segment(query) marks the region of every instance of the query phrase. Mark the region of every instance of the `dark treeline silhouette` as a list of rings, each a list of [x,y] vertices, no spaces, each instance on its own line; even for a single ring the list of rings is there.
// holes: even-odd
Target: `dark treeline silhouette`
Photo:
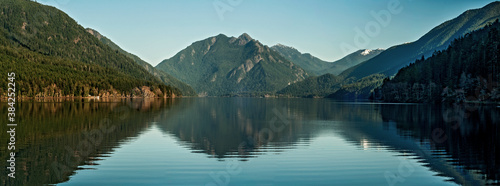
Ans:
[[[500,36],[499,32],[500,24],[498,20],[493,23],[489,24],[483,28],[472,32],[454,40],[446,50],[433,52],[435,53],[427,59],[423,57],[407,67],[402,68],[392,80],[386,79],[381,89],[376,90],[376,97],[383,99],[389,102],[453,102],[476,101],[495,102],[500,100],[500,95],[498,91],[500,51]]]

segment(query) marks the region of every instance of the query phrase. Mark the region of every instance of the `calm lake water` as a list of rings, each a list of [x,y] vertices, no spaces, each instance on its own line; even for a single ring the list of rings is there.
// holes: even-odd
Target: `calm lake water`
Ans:
[[[180,99],[155,99],[52,101],[33,103],[26,102],[17,104],[16,153],[16,179],[7,179],[7,169],[1,169],[0,185],[28,185],[47,184],[70,185],[458,185],[476,185],[499,184],[500,173],[500,108],[474,105],[439,106],[412,104],[346,103],[325,99],[271,99],[249,98],[184,98]],[[0,150],[1,165],[6,168],[8,136],[2,131]],[[0,114],[7,115],[7,104],[1,103]],[[6,121],[2,123],[0,130],[7,131]]]

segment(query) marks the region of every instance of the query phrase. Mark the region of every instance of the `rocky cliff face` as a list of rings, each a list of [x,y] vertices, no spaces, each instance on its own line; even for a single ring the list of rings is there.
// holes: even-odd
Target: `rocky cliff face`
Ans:
[[[217,96],[230,94],[253,93],[273,93],[285,87],[289,84],[303,80],[310,75],[302,69],[272,50],[267,46],[252,38],[247,34],[243,34],[238,37],[228,37],[223,34],[200,41],[196,42],[171,58],[164,61],[156,67],[187,83],[203,96]]]

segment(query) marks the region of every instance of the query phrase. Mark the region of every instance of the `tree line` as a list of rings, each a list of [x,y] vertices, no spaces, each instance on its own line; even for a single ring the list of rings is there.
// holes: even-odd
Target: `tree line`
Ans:
[[[165,85],[130,58],[109,47],[90,34],[74,20],[63,12],[53,7],[42,5],[38,3],[26,0],[1,0],[0,6],[0,97],[5,96],[7,85],[7,73],[16,72],[16,84],[18,96],[29,97],[92,96],[153,96],[162,97],[181,94],[177,88]]]
[[[500,101],[500,96],[498,84],[500,80],[499,69],[500,71],[500,24],[498,19],[483,28],[472,32],[454,40],[447,49],[434,52],[431,57],[425,59],[424,56],[413,63],[399,70],[396,76],[391,79],[387,78],[380,89],[376,90],[376,97],[389,102],[464,102],[468,101],[491,102],[496,102]]]

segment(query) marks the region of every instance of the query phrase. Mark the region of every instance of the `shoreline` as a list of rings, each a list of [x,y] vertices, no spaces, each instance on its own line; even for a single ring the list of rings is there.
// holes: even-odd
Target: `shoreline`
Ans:
[[[126,99],[168,99],[183,98],[182,96],[168,97],[136,97],[138,96],[132,97],[128,96],[124,97],[120,96],[121,97],[106,97],[92,96],[88,97],[74,96],[66,96],[62,97],[16,97],[16,101],[21,101],[19,102],[26,101],[47,100],[62,100],[60,101],[67,100],[74,100],[78,99],[93,100],[98,100],[96,101],[103,100]],[[0,97],[0,103],[5,102],[7,102],[8,98],[9,97]]]
[[[106,97],[94,96],[87,97],[75,96],[64,96],[62,97],[16,97],[16,101],[21,101],[19,102],[28,101],[55,101],[53,100],[62,101],[75,100],[82,99],[90,101],[107,101],[112,100],[135,99],[165,99],[188,98],[277,98],[300,99],[326,99],[339,101],[343,102],[367,102],[387,104],[403,103],[405,102],[386,102],[382,100],[359,99],[357,100],[338,100],[330,98],[322,97],[301,97],[279,96],[268,96],[264,97],[260,96],[208,96],[204,97],[194,96],[185,96],[163,97],[140,97],[136,96],[132,97],[128,96]],[[500,102],[482,101],[468,101],[464,102],[451,102],[429,103],[417,103],[409,102],[407,103],[420,104],[430,104],[434,105],[449,104],[472,104],[485,105],[496,106],[500,107]],[[0,103],[7,102],[8,97],[0,97]]]

